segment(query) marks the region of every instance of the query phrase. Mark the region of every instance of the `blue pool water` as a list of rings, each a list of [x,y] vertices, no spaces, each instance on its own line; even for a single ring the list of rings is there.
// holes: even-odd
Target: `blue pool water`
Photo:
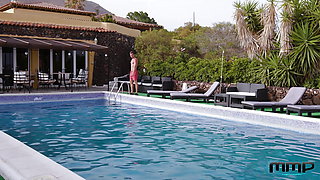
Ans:
[[[320,140],[319,136],[288,131],[204,117],[127,104],[115,106],[110,106],[103,100],[85,101],[0,105],[0,129],[75,172],[88,180],[121,179],[240,179],[320,179]],[[315,168],[302,174],[289,172],[285,174],[281,172],[269,173],[269,166],[270,162],[311,162],[315,163]]]

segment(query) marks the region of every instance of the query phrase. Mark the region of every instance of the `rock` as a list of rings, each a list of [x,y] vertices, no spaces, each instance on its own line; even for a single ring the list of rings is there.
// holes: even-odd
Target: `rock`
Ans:
[[[314,96],[312,99],[313,104],[320,105],[320,95],[316,95],[318,96]]]
[[[304,99],[303,101],[302,99],[302,104],[307,105],[313,105],[313,103],[311,99]]]

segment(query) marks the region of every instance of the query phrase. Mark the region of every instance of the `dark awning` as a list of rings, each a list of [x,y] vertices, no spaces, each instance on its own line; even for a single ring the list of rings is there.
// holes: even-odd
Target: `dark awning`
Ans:
[[[64,50],[75,50],[96,51],[100,51],[106,53],[108,48],[109,47],[98,45],[92,44],[85,42],[80,41],[64,40],[43,39],[37,38],[14,37],[5,36],[0,36],[0,46],[5,47],[29,48],[49,49]]]

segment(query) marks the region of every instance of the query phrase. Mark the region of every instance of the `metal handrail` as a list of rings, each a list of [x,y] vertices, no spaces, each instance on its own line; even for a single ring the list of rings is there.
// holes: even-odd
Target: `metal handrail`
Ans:
[[[119,104],[121,104],[121,96],[119,96],[120,90],[123,94],[124,90],[123,92],[123,84],[126,83],[128,87],[128,92],[130,91],[130,87],[127,82],[121,82],[120,87],[119,86],[117,92],[114,96],[114,103],[115,101],[114,105],[116,105],[117,103],[118,96],[120,97],[120,101],[119,101],[120,103]],[[109,103],[110,105],[111,103],[111,97],[113,93],[112,93],[114,89],[116,84],[118,83],[116,81],[113,85],[113,86],[110,92],[109,93],[108,99]]]

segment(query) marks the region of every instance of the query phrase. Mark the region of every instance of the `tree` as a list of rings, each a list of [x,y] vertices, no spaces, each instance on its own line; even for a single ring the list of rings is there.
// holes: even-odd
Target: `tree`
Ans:
[[[65,3],[65,5],[66,7],[80,10],[84,10],[84,6],[85,6],[84,4],[85,0],[66,0]]]
[[[163,29],[158,30],[148,31],[142,32],[141,36],[136,38],[135,45],[135,49],[138,53],[139,63],[146,65],[154,64],[154,61],[164,62],[171,57],[173,57],[175,54],[173,42],[172,40],[173,34]],[[149,69],[148,67],[145,68]]]
[[[239,42],[237,39],[237,34],[235,29],[235,25],[230,23],[224,22],[220,22],[222,23],[217,23],[210,27],[201,28],[196,34],[195,36],[197,44],[198,44],[200,53],[204,55],[205,57],[210,59],[215,58],[221,57],[222,50],[226,51],[225,52],[225,56],[228,60],[229,59],[234,56],[243,57],[245,56],[245,51],[239,46]]]
[[[141,22],[153,24],[157,24],[157,22],[153,19],[155,18],[150,18],[148,14],[148,13],[141,11],[137,12],[137,11],[133,12],[129,12],[127,15],[127,18],[133,20]]]
[[[103,15],[93,16],[92,19],[94,21],[102,22],[106,22],[115,23],[116,22],[113,17],[113,15],[105,14]]]
[[[240,45],[247,51],[248,55],[251,59],[256,57],[262,54],[266,55],[272,48],[274,43],[276,22],[276,10],[274,0],[269,0],[269,5],[260,8],[258,3],[254,1],[248,1],[244,3],[239,2],[235,3],[236,10],[235,14],[236,24],[238,35],[240,41]]]
[[[177,35],[176,34],[175,39],[179,39],[180,40],[187,37],[188,36],[195,33],[196,32],[201,29],[201,26],[199,24],[195,24],[195,26],[192,22],[188,22],[184,24],[184,26],[178,28],[174,31]]]

